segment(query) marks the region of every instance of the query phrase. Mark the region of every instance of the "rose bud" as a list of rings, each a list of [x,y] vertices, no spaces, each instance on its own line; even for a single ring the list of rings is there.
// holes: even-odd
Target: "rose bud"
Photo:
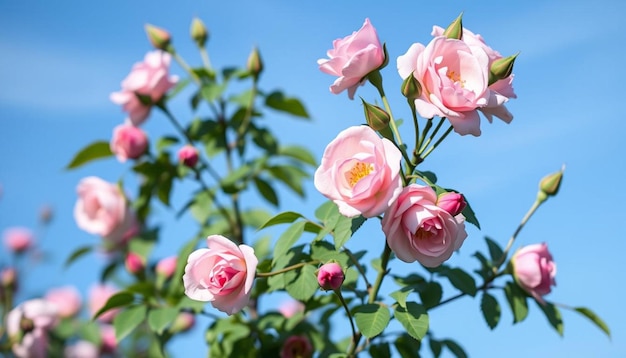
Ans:
[[[197,163],[199,159],[199,155],[198,150],[194,147],[190,145],[186,145],[179,150],[178,155],[179,162],[183,164],[188,167],[193,168]]]
[[[336,290],[340,288],[345,278],[345,276],[342,268],[338,263],[330,262],[323,265],[317,272],[317,277],[318,283],[321,288],[325,290]]]
[[[157,274],[162,276],[165,278],[170,278],[175,272],[177,264],[177,256],[171,256],[160,260],[157,264],[155,270]]]
[[[390,120],[390,115],[383,109],[377,106],[368,103],[363,100],[364,110],[365,115],[367,123],[371,128],[377,131],[381,131],[388,127]]]
[[[513,268],[513,274],[518,285],[536,299],[539,303],[544,303],[542,296],[551,292],[551,286],[555,286],[556,265],[545,243],[526,246],[520,249],[515,253],[511,260]]]
[[[149,40],[153,46],[157,49],[163,50],[167,50],[170,44],[171,40],[171,36],[169,32],[164,29],[148,24],[145,25],[145,30]]]
[[[445,210],[453,216],[460,214],[467,205],[462,195],[458,193],[454,192],[449,192],[443,194],[439,196],[437,202],[437,206]]]
[[[26,228],[20,227],[12,227],[4,231],[4,243],[7,248],[11,251],[18,254],[24,252],[33,246],[34,240],[34,236],[31,230]]]
[[[557,195],[559,189],[562,181],[563,173],[565,169],[565,166],[563,166],[560,171],[550,174],[541,179],[539,186],[538,200],[544,202],[549,196],[553,196]]]
[[[126,257],[125,262],[125,266],[128,271],[129,272],[133,274],[137,274],[141,272],[145,269],[145,263],[143,258],[137,254],[132,252],[130,252]]]
[[[260,56],[260,54],[257,48],[253,48],[253,49],[248,58],[247,63],[247,68],[254,77],[257,78],[263,70],[264,65]]]
[[[110,148],[120,162],[124,162],[128,159],[136,159],[145,153],[148,146],[148,139],[146,134],[141,129],[130,124],[123,124],[114,128],[113,135],[110,144]]]
[[[196,43],[199,48],[203,48],[208,40],[209,35],[206,27],[204,23],[200,19],[196,17],[192,21],[190,29],[190,33],[191,37]]]
[[[463,33],[462,18],[462,14],[460,14],[446,29],[443,34],[445,36],[448,38],[455,39],[459,40],[462,39]]]

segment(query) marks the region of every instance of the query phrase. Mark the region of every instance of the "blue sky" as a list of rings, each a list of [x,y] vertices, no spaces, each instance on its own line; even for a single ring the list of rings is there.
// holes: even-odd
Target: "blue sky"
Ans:
[[[517,98],[507,105],[515,117],[511,124],[483,122],[481,138],[451,136],[422,166],[437,173],[443,185],[465,192],[481,222],[482,231],[471,229],[469,238],[449,264],[474,269],[473,252],[484,247],[485,234],[504,244],[534,199],[538,178],[567,164],[565,179],[558,197],[547,202],[522,232],[516,246],[547,241],[558,265],[557,285],[547,299],[575,306],[588,306],[608,322],[614,336],[611,341],[580,315],[564,310],[565,336],[560,339],[533,305],[528,320],[514,326],[504,299],[501,324],[491,333],[479,312],[479,300],[467,298],[431,312],[431,326],[437,335],[456,338],[472,356],[547,357],[626,357],[626,314],[623,309],[624,280],[622,263],[626,247],[623,236],[626,195],[621,187],[626,168],[621,142],[626,125],[623,119],[623,48],[626,38],[621,21],[626,5],[619,0],[579,1],[472,2],[456,1],[420,3],[408,1],[289,2],[285,1],[128,1],[86,2],[73,0],[62,2],[0,2],[0,230],[17,225],[34,227],[40,205],[49,204],[55,208],[55,221],[40,240],[45,251],[50,254],[50,264],[38,266],[28,274],[25,291],[35,295],[51,286],[72,283],[84,289],[98,278],[93,267],[104,263],[95,255],[64,271],[59,266],[72,249],[98,240],[77,228],[72,217],[76,183],[84,176],[97,175],[111,181],[130,176],[130,167],[109,159],[71,172],[62,170],[76,151],[94,140],[109,140],[113,127],[122,122],[125,115],[108,98],[135,63],[150,49],[142,29],[147,22],[169,29],[179,52],[191,63],[200,64],[200,59],[187,35],[192,16],[201,17],[211,32],[209,49],[214,66],[243,65],[253,45],[259,47],[266,66],[260,86],[266,90],[279,89],[302,98],[312,117],[311,123],[270,115],[265,122],[287,142],[294,141],[307,147],[320,159],[325,145],[343,129],[363,122],[361,104],[342,95],[333,95],[327,90],[334,78],[319,71],[315,60],[324,57],[333,40],[357,30],[368,16],[392,57],[383,74],[395,117],[407,117],[410,113],[396,90],[401,83],[395,69],[395,58],[404,53],[413,42],[429,42],[432,25],[445,26],[462,11],[466,28],[483,35],[488,44],[505,55],[521,52],[514,71]],[[167,226],[156,256],[170,256],[193,232],[187,219],[171,223],[169,209],[158,207],[156,221]],[[280,210],[299,210],[308,215],[324,200],[309,182],[306,205],[294,198],[284,199]],[[183,356],[189,347],[204,350],[201,329],[172,346],[175,356]],[[172,130],[163,116],[155,115],[143,126],[152,138]],[[349,244],[364,245],[377,252],[382,246],[361,232]],[[378,100],[374,91],[367,85],[356,92],[371,103]],[[182,96],[172,109],[184,117],[190,115]],[[396,264],[394,270],[412,270],[411,264]],[[183,74],[175,65],[172,72]]]

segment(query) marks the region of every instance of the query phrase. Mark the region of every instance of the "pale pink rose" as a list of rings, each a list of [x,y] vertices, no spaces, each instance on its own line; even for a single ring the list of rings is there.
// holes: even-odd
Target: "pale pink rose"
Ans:
[[[97,177],[88,177],[81,180],[77,187],[77,192],[79,197],[74,209],[74,214],[78,227],[89,233],[102,236],[107,241],[118,243],[122,242],[125,234],[136,222],[136,218],[128,206],[125,197],[116,184],[107,182]]]
[[[342,268],[339,264],[332,262],[323,265],[318,269],[317,274],[317,280],[320,287],[324,290],[335,290],[340,288],[345,278],[345,275]]]
[[[256,272],[258,260],[252,247],[243,244],[238,246],[228,239],[220,235],[212,235],[207,238],[207,248],[199,249],[191,253],[188,259],[183,278],[185,293],[191,299],[201,301],[210,301],[215,308],[230,315],[234,314],[244,308],[248,303]]]
[[[333,49],[327,50],[327,55],[330,59],[319,59],[317,62],[321,71],[325,73],[339,77],[330,87],[330,91],[336,95],[347,89],[349,97],[352,100],[357,88],[364,83],[363,78],[371,72],[379,68],[384,62],[384,54],[383,47],[380,42],[375,28],[371,24],[367,17],[362,27],[359,31],[340,39],[333,40]]]
[[[435,267],[449,259],[454,251],[459,249],[467,236],[464,223],[464,218],[461,214],[454,216],[436,205],[437,195],[431,187],[415,184],[411,184],[404,189],[398,198],[385,213],[382,222],[382,229],[386,236],[388,245],[399,259],[406,262],[412,262],[417,261],[427,267]]]
[[[101,345],[101,349],[102,353],[109,354],[114,353],[117,349],[117,341],[115,333],[115,330],[113,326],[108,324],[101,324],[100,327],[100,333],[102,341]]]
[[[484,49],[478,46],[470,46],[461,40],[451,39],[441,36],[437,36],[426,46],[418,43],[412,44],[407,53],[397,58],[397,65],[400,76],[404,79],[412,75],[419,81],[422,89],[420,97],[415,100],[415,106],[420,115],[425,118],[442,117],[447,117],[456,132],[462,135],[471,134],[476,136],[480,135],[480,121],[478,109],[490,106],[495,107],[503,103],[496,103],[499,99],[496,93],[490,90],[488,86],[489,74],[489,58]]]
[[[116,156],[119,162],[124,162],[129,159],[136,159],[146,152],[148,144],[148,140],[147,136],[143,130],[130,124],[123,124],[115,127],[114,130],[110,145],[111,150]]]
[[[193,313],[182,311],[177,316],[171,326],[170,329],[171,332],[185,332],[191,329],[195,324],[195,316]]]
[[[551,287],[556,285],[555,277],[557,272],[556,266],[545,242],[540,244],[535,244],[523,247],[516,252],[511,260],[514,270],[514,276],[518,284],[538,301],[544,303],[542,296],[551,292]]]
[[[65,318],[75,316],[80,311],[82,304],[81,296],[78,290],[73,286],[65,286],[56,288],[49,289],[44,297],[44,299],[55,304],[58,309],[58,313],[60,317]]]
[[[304,312],[305,307],[301,302],[296,300],[291,299],[289,300],[281,303],[279,307],[278,306],[278,310],[285,318],[289,318],[300,312]]]
[[[305,336],[290,336],[284,343],[280,353],[280,358],[308,358],[312,357],[313,353],[313,347],[309,339]]]
[[[491,102],[486,106],[479,109],[491,123],[493,115],[510,124],[513,116],[503,104],[511,98],[517,98],[512,85],[514,77],[513,73],[508,77],[497,81],[488,87],[495,93],[495,99],[493,96]],[[503,58],[501,54],[487,45],[481,35],[472,32],[464,28],[463,30],[462,41],[471,46],[476,46],[480,47],[485,51],[489,58],[489,68],[491,68],[492,63],[496,60]],[[445,30],[438,26],[433,26],[432,36],[442,36]]]
[[[14,339],[22,335],[21,340],[13,344],[12,348],[13,352],[17,357],[24,358],[43,358],[47,357],[48,337],[48,331],[54,327],[58,322],[58,310],[55,304],[42,299],[32,299],[22,303],[9,312],[6,319],[6,328],[8,336]]]
[[[184,145],[178,152],[178,161],[188,167],[193,168],[197,163],[199,159],[199,155],[198,150],[194,147],[190,145]]]
[[[5,246],[11,251],[15,253],[21,253],[27,250],[33,246],[34,242],[34,234],[30,229],[22,227],[13,227],[5,230],[3,234]]]
[[[165,258],[161,259],[157,264],[155,270],[158,274],[162,275],[166,278],[170,278],[174,274],[176,270],[178,260],[177,256],[172,256]]]
[[[317,190],[337,204],[341,214],[347,217],[362,215],[367,218],[377,216],[386,210],[397,197],[402,189],[402,179],[400,175],[400,164],[402,156],[398,148],[388,139],[379,137],[374,130],[367,126],[355,126],[342,131],[325,149],[320,166],[316,171],[314,177],[314,184]]]
[[[98,284],[91,287],[88,298],[88,306],[90,314],[93,317],[106,303],[111,296],[118,292],[118,289],[108,285],[104,284]],[[116,315],[121,309],[116,308],[107,311],[100,315],[97,319],[100,322],[107,323],[111,323]]]
[[[109,98],[115,103],[121,105],[124,111],[128,113],[129,120],[135,125],[139,125],[145,121],[149,114],[151,109],[150,105],[143,104],[136,95],[148,96],[152,103],[158,102],[168,90],[174,86],[178,80],[178,76],[169,76],[169,68],[171,60],[171,55],[162,51],[157,50],[146,53],[143,63],[139,62],[134,65],[130,73],[121,83],[121,91],[112,93]]]
[[[453,216],[460,214],[466,206],[467,204],[464,198],[461,194],[454,192],[448,192],[439,196],[436,205],[445,210]]]
[[[88,341],[81,340],[71,345],[64,348],[64,358],[96,358],[100,357],[100,351],[99,347]]]

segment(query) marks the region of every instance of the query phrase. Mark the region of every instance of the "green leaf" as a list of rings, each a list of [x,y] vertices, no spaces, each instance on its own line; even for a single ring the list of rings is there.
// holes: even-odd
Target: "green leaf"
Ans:
[[[439,272],[439,275],[443,276],[448,278],[451,284],[462,292],[467,294],[471,296],[475,296],[477,290],[475,281],[473,277],[463,270],[459,268],[455,268]]]
[[[118,313],[115,317],[113,321],[113,325],[115,329],[116,337],[117,342],[120,342],[129,334],[143,322],[146,317],[147,307],[143,305],[137,305],[128,308]]]
[[[366,304],[358,306],[353,310],[353,314],[357,327],[366,338],[371,338],[383,332],[383,331],[387,326],[390,320],[390,313],[387,307],[379,304]]]
[[[279,147],[277,154],[295,159],[299,161],[310,165],[314,167],[317,166],[317,162],[314,156],[308,150],[303,147],[295,145],[291,145],[287,146],[283,146]]]
[[[160,152],[169,147],[180,142],[178,138],[177,137],[169,136],[165,136],[158,139],[156,146],[157,151]]]
[[[64,268],[66,268],[70,266],[73,262],[92,251],[95,247],[88,245],[90,246],[84,246],[80,247],[73,251],[70,255],[66,260],[64,264]]]
[[[497,262],[502,258],[503,252],[503,251],[499,245],[495,241],[488,237],[485,237],[485,238],[489,251],[492,262]]]
[[[419,357],[419,353],[421,344],[421,342],[417,340],[405,333],[399,336],[394,343],[395,347],[402,358],[412,358]]]
[[[97,311],[93,318],[94,319],[98,317],[105,312],[111,309],[125,306],[129,305],[134,302],[134,295],[128,292],[122,291],[116,293],[109,297],[109,298],[105,304],[101,309]]]
[[[424,307],[414,302],[406,302],[406,308],[399,306],[396,307],[394,316],[403,326],[410,336],[418,340],[422,340],[428,331],[429,325],[429,318]]]
[[[179,294],[183,292],[182,283],[183,285],[182,279],[183,273],[189,256],[194,250],[196,246],[201,238],[199,237],[190,240],[181,248],[178,254],[178,260],[176,270],[171,281],[169,291],[169,295],[173,296]]]
[[[170,307],[165,307],[161,308],[151,309],[148,314],[148,324],[151,329],[158,334],[162,334],[166,327],[170,325],[174,321],[177,316],[179,311],[178,308]]]
[[[102,336],[100,324],[98,322],[88,321],[81,324],[80,329],[80,334],[82,338],[92,343],[97,346],[101,346],[100,345],[102,341]]]
[[[273,187],[266,181],[258,177],[253,178],[257,189],[263,198],[274,206],[278,206],[279,203],[277,195]]]
[[[611,335],[610,330],[607,324],[598,316],[592,311],[590,309],[583,307],[576,307],[573,309],[588,318],[610,338],[611,338]]]
[[[510,307],[513,314],[514,319],[513,323],[517,323],[523,321],[527,317],[528,313],[527,298],[527,294],[516,284],[512,282],[508,282],[505,286],[504,290],[508,302]]]
[[[167,98],[167,100],[169,100],[176,96],[179,93],[190,83],[190,79],[186,78],[185,79],[179,80],[174,88],[168,91]]]
[[[455,341],[448,339],[444,340],[440,342],[447,347],[457,358],[466,358],[468,357],[466,353],[462,347],[457,343]]]
[[[539,301],[535,300],[537,304],[544,313],[546,317],[551,325],[557,332],[561,336],[563,336],[564,327],[561,314],[559,309],[553,304],[549,302],[545,302],[545,304],[540,303]]]
[[[205,101],[209,103],[213,102],[220,97],[227,87],[227,83],[216,84],[218,83],[209,83],[203,85],[200,92]]]
[[[391,292],[390,296],[396,300],[401,307],[406,308],[406,300],[409,294],[413,292],[413,288],[411,287],[403,287],[403,288],[397,291]]]
[[[441,342],[437,340],[432,338],[432,336],[430,336],[429,339],[429,346],[433,354],[434,358],[438,358],[441,354],[442,348],[443,348]]]
[[[260,226],[258,230],[268,227],[280,224],[287,223],[291,223],[298,219],[303,217],[302,215],[296,212],[291,211],[287,211],[278,214],[268,220],[267,222]]]
[[[468,202],[464,195],[463,196],[465,199],[466,203],[466,207],[463,209],[462,213],[465,218],[465,221],[475,226],[479,229],[481,229],[480,224],[473,210],[470,205],[469,200]]]
[[[336,250],[338,250],[352,237],[353,233],[357,231],[366,220],[363,216],[359,216],[354,218],[349,218],[342,216],[340,216],[334,229],[334,242]]]
[[[305,118],[309,118],[307,111],[299,100],[295,98],[287,97],[280,91],[274,91],[266,97],[266,105],[271,108],[291,114],[298,117]]]
[[[423,306],[427,309],[435,306],[439,304],[443,295],[443,291],[441,285],[435,281],[431,281],[418,284],[419,291],[418,292]]]
[[[391,357],[391,353],[389,343],[385,342],[382,343],[373,345],[370,345],[369,350],[370,356],[373,358],[389,358]]]
[[[94,160],[108,157],[113,155],[110,148],[110,143],[105,141],[97,141],[85,147],[77,153],[71,161],[67,166],[66,169],[73,169],[81,166]]]
[[[499,304],[497,300],[493,296],[484,291],[481,302],[481,310],[487,324],[492,330],[496,327],[500,320],[501,314],[501,309]]]
[[[312,265],[305,265],[299,270],[293,270],[285,273],[284,278],[286,291],[295,299],[301,301],[308,301],[316,292],[319,286],[316,276],[316,267]]]
[[[291,165],[276,165],[267,168],[268,172],[274,177],[283,183],[294,192],[301,197],[305,196],[304,195],[304,191],[302,185],[303,179],[308,178],[309,174],[305,172],[301,169],[295,166]]]
[[[275,264],[278,258],[282,257],[297,241],[302,235],[304,231],[305,221],[300,221],[293,224],[280,236],[275,245],[273,256],[274,254],[273,263]]]

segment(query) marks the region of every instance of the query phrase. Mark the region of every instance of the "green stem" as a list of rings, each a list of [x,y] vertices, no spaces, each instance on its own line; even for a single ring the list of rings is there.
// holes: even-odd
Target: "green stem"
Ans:
[[[314,264],[318,264],[321,262],[318,260],[314,260],[307,262],[303,262],[289,266],[279,270],[275,271],[268,272],[262,273],[264,272],[258,272],[256,273],[256,277],[261,278],[266,277],[270,277],[303,267],[307,265]]]
[[[204,67],[209,71],[212,71],[211,63],[209,57],[208,53],[205,46],[201,46],[200,48],[200,52]]]
[[[388,272],[387,267],[391,254],[391,250],[386,241],[385,242],[385,247],[383,252],[381,255],[381,269],[379,272],[370,292],[368,303],[374,303],[378,295],[382,282],[384,278]]]
[[[371,289],[371,285],[367,278],[364,267],[363,267],[359,261],[350,250],[344,247],[344,252],[346,252],[352,262],[357,268],[360,274],[363,278],[365,283],[368,290]]]
[[[358,344],[358,340],[361,338],[360,337],[357,333],[354,323],[353,318],[350,312],[349,308],[342,295],[340,289],[336,289],[338,290],[334,290],[335,293],[338,297],[344,308],[347,315],[348,316],[352,331],[352,344],[355,348]]]
[[[254,77],[251,91],[250,102],[246,109],[245,115],[237,131],[236,142],[238,146],[245,135],[251,122],[254,106],[256,95],[257,95],[258,87],[257,77]]]
[[[494,266],[495,269],[497,269],[503,264],[506,259],[511,248],[517,236],[528,221],[538,208],[538,207],[544,202],[540,200],[536,200],[531,207],[525,215],[515,231],[509,240],[506,246],[500,259]]]
[[[173,50],[169,53],[171,53],[175,60],[190,76],[198,85],[201,85],[201,81],[197,74],[193,72],[189,65],[185,62],[183,58],[174,50]]]
[[[430,119],[428,119],[426,124],[425,127],[422,132],[419,140],[417,144],[416,143],[416,148],[421,148],[426,138],[426,136],[430,130],[432,126],[432,118]],[[418,152],[418,154],[422,154],[420,153]]]
[[[451,125],[442,136],[435,142],[433,146],[426,151],[421,157],[423,159],[427,157],[434,149],[438,147],[441,142],[452,132],[453,128]]]
[[[443,124],[445,120],[445,118],[441,118],[434,130],[430,135],[426,142],[422,144],[422,145],[419,149],[419,153],[422,154],[436,135]]]

